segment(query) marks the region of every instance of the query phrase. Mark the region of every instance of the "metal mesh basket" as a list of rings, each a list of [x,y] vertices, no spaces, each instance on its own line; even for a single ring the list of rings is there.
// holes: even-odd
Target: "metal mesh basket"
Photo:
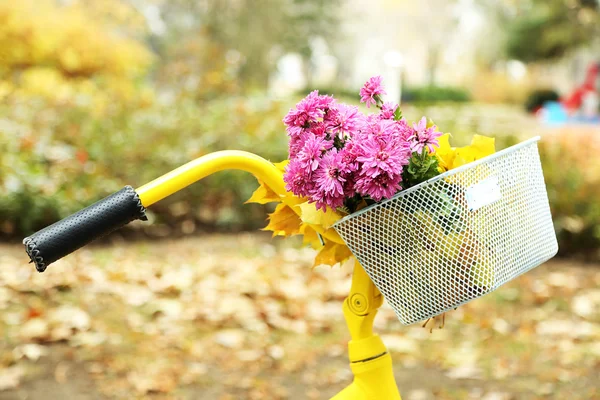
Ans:
[[[334,226],[404,325],[409,324],[434,316],[489,293],[508,281],[553,257],[558,250],[537,145],[537,137],[440,175],[428,181],[401,192],[392,198],[363,209],[340,220]]]

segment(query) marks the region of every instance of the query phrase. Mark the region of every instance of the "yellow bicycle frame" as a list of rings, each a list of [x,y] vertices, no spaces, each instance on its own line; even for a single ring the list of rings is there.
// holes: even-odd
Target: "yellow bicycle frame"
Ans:
[[[351,291],[343,304],[343,312],[352,340],[348,343],[350,365],[355,380],[347,387],[335,396],[331,400],[401,400],[393,373],[391,357],[379,336],[373,333],[373,322],[378,309],[383,302],[383,298],[362,267],[356,261],[353,274]],[[136,190],[143,205],[147,207],[205,177],[222,170],[235,169],[249,172],[269,186],[273,191],[281,195],[286,193],[282,173],[270,162],[254,154],[241,151],[222,151],[209,154],[188,163],[137,189]],[[319,232],[331,241],[342,243],[339,236]],[[298,204],[301,200],[291,196],[285,201],[291,206]]]

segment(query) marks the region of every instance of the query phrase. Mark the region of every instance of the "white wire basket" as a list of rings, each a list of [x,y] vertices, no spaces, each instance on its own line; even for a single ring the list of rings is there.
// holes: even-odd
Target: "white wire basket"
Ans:
[[[510,280],[552,258],[558,251],[537,144],[539,136],[448,172],[399,193],[392,198],[365,208],[338,221],[334,226],[403,324],[408,325],[440,314],[489,293]]]

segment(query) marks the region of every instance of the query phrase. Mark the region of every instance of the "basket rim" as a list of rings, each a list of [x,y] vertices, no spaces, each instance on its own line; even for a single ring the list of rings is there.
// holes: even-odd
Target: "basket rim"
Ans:
[[[383,201],[373,204],[346,216],[335,222],[332,226],[334,228],[355,217],[371,210],[377,207],[400,198],[429,184],[464,171],[476,166],[514,152],[522,148],[526,147],[539,141],[542,138],[538,135],[514,145],[469,163],[463,165],[457,168],[447,171],[428,180],[420,183],[410,188],[401,191],[392,197]]]

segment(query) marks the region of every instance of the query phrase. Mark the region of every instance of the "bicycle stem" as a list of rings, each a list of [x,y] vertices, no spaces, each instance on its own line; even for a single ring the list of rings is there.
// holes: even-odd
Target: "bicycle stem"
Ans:
[[[350,292],[343,304],[344,317],[352,338],[348,344],[350,367],[354,376],[353,382],[330,400],[369,400],[373,399],[401,400],[393,372],[393,367],[391,357],[381,339],[378,335],[373,333],[373,323],[379,307],[383,304],[383,297],[364,270],[357,260],[354,267]]]

